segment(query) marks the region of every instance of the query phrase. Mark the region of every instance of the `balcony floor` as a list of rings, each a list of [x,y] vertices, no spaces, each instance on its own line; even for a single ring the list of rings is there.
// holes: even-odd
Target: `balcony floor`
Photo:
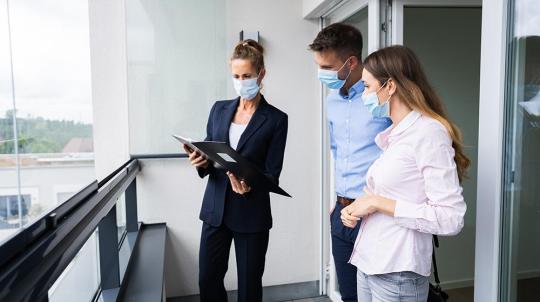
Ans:
[[[295,300],[290,300],[286,302],[331,302],[332,300],[325,296],[321,296],[323,297],[310,298]]]
[[[331,300],[326,296],[322,296],[320,297],[306,298],[302,299],[288,300],[284,300],[286,301],[278,300],[281,302],[331,302]],[[198,296],[189,296],[191,297],[174,298],[170,299],[172,298],[167,299],[168,302],[192,302],[199,301],[199,300]],[[232,302],[237,300],[233,298],[228,300]],[[265,301],[271,301],[273,300],[262,299]]]

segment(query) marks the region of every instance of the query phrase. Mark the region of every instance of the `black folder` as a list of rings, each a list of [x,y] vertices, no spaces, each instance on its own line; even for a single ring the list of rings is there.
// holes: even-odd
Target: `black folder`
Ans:
[[[189,139],[177,135],[173,135],[174,138],[187,145],[192,149],[199,152],[210,160],[218,164],[224,169],[231,172],[239,178],[244,180],[249,186],[257,190],[261,190],[271,192],[288,197],[292,197],[274,182],[271,178],[266,175],[256,166],[246,159],[224,142],[205,141],[195,142]]]

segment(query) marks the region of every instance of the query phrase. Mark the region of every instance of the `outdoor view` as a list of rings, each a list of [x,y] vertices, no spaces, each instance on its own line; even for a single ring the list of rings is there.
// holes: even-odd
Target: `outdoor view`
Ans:
[[[95,179],[93,148],[88,6],[87,1],[38,1],[24,0],[14,1],[0,0],[0,243],[18,229],[39,216],[45,211],[68,199],[73,194]]]

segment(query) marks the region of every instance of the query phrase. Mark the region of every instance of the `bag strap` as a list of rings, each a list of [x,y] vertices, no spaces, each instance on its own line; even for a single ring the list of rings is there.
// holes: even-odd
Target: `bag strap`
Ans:
[[[439,278],[437,266],[436,259],[435,249],[439,247],[439,243],[437,235],[433,235],[433,246],[434,246],[432,255],[432,259],[434,271],[434,278],[437,285],[438,288],[440,285],[440,280]]]

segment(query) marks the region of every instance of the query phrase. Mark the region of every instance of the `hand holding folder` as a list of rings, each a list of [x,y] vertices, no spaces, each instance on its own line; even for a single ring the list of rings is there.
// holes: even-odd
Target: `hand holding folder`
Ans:
[[[244,179],[249,186],[256,190],[262,190],[278,194],[289,197],[292,197],[274,182],[254,165],[229,146],[229,145],[223,142],[218,142],[206,141],[194,142],[193,140],[177,135],[173,135],[174,138],[186,145],[191,149],[199,153],[228,171],[230,171],[240,179]]]

